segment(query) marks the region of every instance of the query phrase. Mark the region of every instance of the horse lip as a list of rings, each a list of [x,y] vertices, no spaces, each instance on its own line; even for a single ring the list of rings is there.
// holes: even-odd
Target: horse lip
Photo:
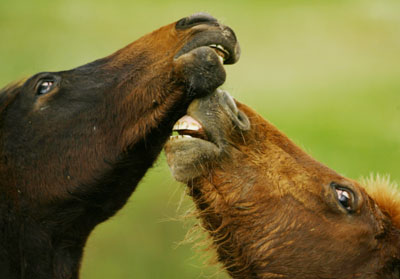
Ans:
[[[196,48],[205,46],[210,48],[214,50],[214,46],[220,46],[229,53],[229,55],[224,62],[224,64],[232,64],[236,63],[239,59],[240,55],[240,46],[232,29],[224,26],[220,26],[216,28],[212,26],[204,30],[196,32],[193,36],[191,40],[186,43],[175,56],[174,59],[178,58],[182,55],[191,51]]]
[[[197,25],[205,24],[210,25],[218,25],[218,20],[209,14],[200,12],[187,17],[181,19],[176,23],[175,28],[178,29],[187,29],[193,27]]]

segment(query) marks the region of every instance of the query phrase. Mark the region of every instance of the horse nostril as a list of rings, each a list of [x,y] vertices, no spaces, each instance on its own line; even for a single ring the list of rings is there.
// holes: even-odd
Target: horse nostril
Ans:
[[[228,108],[232,111],[234,115],[237,115],[238,113],[238,109],[235,102],[233,98],[230,94],[225,91],[220,90],[222,91],[224,100]]]
[[[217,19],[206,13],[197,13],[185,18],[183,18],[176,23],[176,29],[186,29],[196,25],[203,24],[218,24],[218,23]]]

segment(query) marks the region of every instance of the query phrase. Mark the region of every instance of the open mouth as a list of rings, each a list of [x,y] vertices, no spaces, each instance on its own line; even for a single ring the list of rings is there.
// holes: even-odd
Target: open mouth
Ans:
[[[205,131],[199,121],[188,115],[185,115],[176,122],[173,128],[173,132],[178,134],[177,135],[171,135],[170,140],[184,139],[199,139],[208,141],[209,140]]]
[[[165,154],[172,173],[176,180],[185,183],[203,174],[205,164],[209,162],[213,162],[219,158],[222,149],[216,144],[210,140],[211,132],[206,132],[201,123],[193,117],[188,115],[185,115],[177,121],[173,128],[173,134],[165,146]]]
[[[223,64],[230,58],[230,54],[228,50],[225,49],[222,45],[218,44],[212,44],[208,46],[213,49],[217,54],[219,58],[221,63]]]
[[[243,136],[243,132],[250,129],[250,123],[246,115],[238,109],[234,99],[225,91],[217,89],[216,91],[201,98],[194,100],[188,107],[187,114],[178,120],[173,127],[170,139],[165,146],[165,154],[172,173],[177,180],[185,183],[195,178],[203,175],[207,175],[208,171],[208,165],[228,156],[234,137],[240,138],[240,142],[242,142]]]
[[[202,31],[194,36],[192,40],[188,41],[175,56],[175,59],[197,48],[202,47],[208,47],[212,49],[217,55],[222,64],[234,64],[239,59],[240,55],[240,47],[232,30],[228,28],[226,28],[221,31],[221,29],[216,30],[210,29],[211,30]]]

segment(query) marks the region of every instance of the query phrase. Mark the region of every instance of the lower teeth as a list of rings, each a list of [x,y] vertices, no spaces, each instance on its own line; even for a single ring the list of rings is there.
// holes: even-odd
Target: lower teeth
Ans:
[[[172,140],[177,139],[189,138],[193,138],[191,136],[187,135],[174,135],[170,136],[171,141]]]

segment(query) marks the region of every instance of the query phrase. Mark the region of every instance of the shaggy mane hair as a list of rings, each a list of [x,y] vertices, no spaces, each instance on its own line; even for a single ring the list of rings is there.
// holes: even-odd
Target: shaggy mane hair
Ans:
[[[393,223],[397,228],[400,228],[400,191],[398,186],[396,182],[391,181],[388,175],[383,176],[379,175],[374,176],[372,174],[368,177],[360,180],[361,184],[367,192],[375,201],[381,209],[384,212],[390,216]]]

